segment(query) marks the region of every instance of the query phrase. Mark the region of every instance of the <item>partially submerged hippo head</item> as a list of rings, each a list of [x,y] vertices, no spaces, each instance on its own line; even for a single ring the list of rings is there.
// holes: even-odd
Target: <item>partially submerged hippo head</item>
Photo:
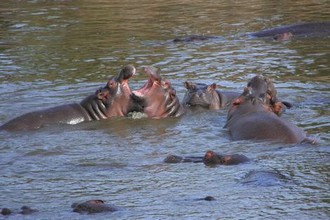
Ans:
[[[204,164],[208,166],[223,165],[235,165],[249,161],[249,159],[244,155],[239,154],[227,155],[221,155],[216,153],[212,151],[207,151],[203,159]]]
[[[290,40],[292,39],[294,35],[290,32],[286,32],[284,33],[276,34],[273,38],[274,40],[279,41],[285,41]]]
[[[183,99],[183,105],[189,106],[192,107],[200,107],[209,109],[214,110],[216,110],[226,106],[231,103],[232,100],[240,95],[240,94],[236,92],[224,91],[220,91],[216,88],[220,87],[215,83],[210,84],[208,85],[203,83],[199,83],[185,82],[184,85],[187,90]]]
[[[268,78],[261,75],[258,75],[254,77],[247,83],[247,90],[243,91],[243,95],[247,97],[247,93],[249,93],[249,97],[253,97],[254,99],[258,99],[268,107],[270,111],[274,112],[277,115],[281,115],[283,111],[287,108],[291,108],[293,106],[289,103],[280,101],[277,97],[277,91],[271,79]]]
[[[217,93],[216,89],[218,86],[214,83],[210,85],[209,85],[202,83],[197,83],[185,82],[184,85],[187,90],[183,99],[183,104],[186,105],[194,107],[197,106],[206,108],[211,109],[219,109],[221,106],[221,100],[218,93]]]
[[[97,114],[91,114],[96,115],[103,119],[109,118],[115,116],[125,116],[128,112],[141,110],[138,103],[134,102],[131,96],[132,93],[128,83],[129,78],[135,74],[136,70],[133,65],[126,65],[120,71],[117,76],[110,78],[105,87],[98,89],[95,93],[96,98],[98,99],[98,102],[91,102],[86,99],[81,104],[90,112],[97,112]]]
[[[163,79],[159,74],[159,69],[152,67],[145,67],[145,71],[149,78],[144,86],[138,90],[133,91],[132,98],[138,103],[142,103],[143,107],[143,112],[150,118],[163,118],[172,116],[176,117],[183,114],[183,109],[176,95],[176,91],[171,85],[169,81]]]
[[[85,213],[89,214],[94,213],[109,212],[113,212],[118,210],[118,208],[114,207],[115,206],[104,204],[106,203],[102,200],[88,200],[88,201],[80,203],[74,203],[70,206],[73,208],[73,212],[77,212],[82,214]]]

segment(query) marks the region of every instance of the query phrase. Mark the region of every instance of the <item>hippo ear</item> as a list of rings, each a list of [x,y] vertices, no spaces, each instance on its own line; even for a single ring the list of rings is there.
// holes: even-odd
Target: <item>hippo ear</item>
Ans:
[[[217,85],[214,83],[212,84],[207,87],[207,91],[211,93],[212,92],[217,88]]]
[[[171,85],[169,81],[165,80],[163,81],[162,82],[162,87],[165,89],[171,88]]]
[[[187,81],[185,82],[184,83],[185,88],[189,90],[194,89],[195,89],[195,85],[192,83]]]

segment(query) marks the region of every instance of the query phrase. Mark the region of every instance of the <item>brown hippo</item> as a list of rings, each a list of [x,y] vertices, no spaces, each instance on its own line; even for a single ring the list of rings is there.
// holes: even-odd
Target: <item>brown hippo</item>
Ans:
[[[240,154],[226,155],[221,155],[216,153],[212,151],[207,151],[204,156],[204,157],[193,156],[181,157],[183,156],[171,155],[167,156],[164,160],[165,163],[183,163],[187,162],[200,163],[204,162],[203,163],[208,166],[223,165],[236,165],[242,163],[247,162],[250,160],[245,156]]]
[[[307,23],[304,23],[288,25],[278,27],[270,29],[263,30],[258,32],[251,33],[250,35],[254,37],[271,37],[277,40],[288,40],[292,38],[293,37],[325,37],[330,36],[330,22],[311,22]]]
[[[146,67],[145,71],[149,78],[146,84],[141,88],[132,92],[132,98],[137,102],[142,103],[143,108],[143,112],[147,115],[148,118],[153,118],[157,119],[169,117],[176,117],[180,116],[184,113],[184,109],[176,95],[175,89],[171,86],[170,82],[162,78],[159,74],[159,69],[152,67]]]
[[[228,112],[227,122],[224,128],[228,128],[230,136],[234,140],[246,140],[248,139],[263,140],[267,139],[287,143],[301,143],[306,137],[304,131],[292,123],[277,116],[269,106],[265,104],[263,100],[258,97],[265,97],[268,95],[253,91],[253,86],[245,88],[245,89],[242,95],[233,102],[231,107]]]
[[[197,107],[201,107],[213,110],[216,110],[224,107],[228,105],[232,102],[233,99],[237,98],[240,94],[235,92],[222,91],[216,90],[219,86],[214,83],[209,85],[202,83],[197,83],[185,82],[184,85],[187,90],[187,91],[184,96],[182,104],[185,106]]]
[[[207,151],[203,159],[204,164],[208,166],[223,165],[236,165],[241,163],[248,162],[249,160],[246,156],[241,154],[225,155],[221,155],[216,153],[212,151]]]
[[[52,124],[75,124],[87,121],[106,119],[115,116],[124,116],[130,111],[139,110],[131,98],[131,90],[128,85],[128,80],[136,71],[134,65],[127,65],[121,70],[117,76],[110,79],[105,87],[98,90],[93,94],[87,97],[79,103],[67,104],[28,113],[22,115],[9,121],[0,127],[0,130],[14,131],[33,130]]]
[[[118,208],[111,205],[109,205],[105,204],[103,200],[88,200],[88,201],[80,203],[74,203],[70,206],[73,208],[73,212],[77,212],[82,214],[86,213],[87,214],[97,213],[106,212],[113,212],[118,210]]]

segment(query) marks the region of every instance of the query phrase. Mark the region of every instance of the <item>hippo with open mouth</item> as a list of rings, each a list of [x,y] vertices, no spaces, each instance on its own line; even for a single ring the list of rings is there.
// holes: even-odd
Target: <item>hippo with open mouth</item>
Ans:
[[[149,118],[159,119],[169,117],[179,117],[184,113],[184,109],[176,95],[176,90],[172,87],[170,82],[162,78],[159,74],[160,70],[154,67],[145,67],[145,72],[149,78],[143,87],[139,89],[132,92],[132,99],[137,103],[143,106],[143,111],[145,115]]]
[[[116,116],[123,116],[132,111],[139,111],[140,109],[136,103],[131,98],[131,90],[128,84],[128,79],[137,71],[133,65],[127,65],[121,69],[117,76],[113,77],[107,82],[106,86],[98,90],[93,94],[87,97],[79,103],[67,104],[32,112],[27,113],[15,118],[0,126],[0,130],[15,131],[26,131],[39,129],[39,128],[53,124],[76,124],[87,121],[106,119]]]

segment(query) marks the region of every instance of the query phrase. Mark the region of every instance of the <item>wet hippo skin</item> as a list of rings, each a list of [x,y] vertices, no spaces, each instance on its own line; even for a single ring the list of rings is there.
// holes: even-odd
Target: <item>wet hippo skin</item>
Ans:
[[[251,95],[258,98],[258,100],[262,102],[268,109],[274,113],[279,116],[288,108],[292,108],[292,104],[284,101],[281,101],[277,96],[277,91],[271,79],[267,77],[265,77],[261,75],[256,75],[247,83],[247,87],[251,93]]]
[[[160,70],[154,67],[145,67],[145,71],[149,78],[145,85],[141,88],[132,92],[132,99],[136,102],[143,106],[143,111],[147,116],[148,118],[152,118],[157,119],[169,117],[178,117],[185,113],[184,109],[176,95],[176,90],[172,87],[170,82],[162,78],[159,74]]]
[[[260,77],[261,78],[256,78],[256,81],[246,87],[241,96],[234,100],[231,107],[228,112],[227,121],[225,127],[228,128],[232,140],[246,140],[250,139],[261,140],[267,140],[265,139],[287,143],[299,143],[305,140],[306,138],[304,131],[292,123],[279,117],[274,113],[274,109],[270,108],[267,103],[270,99],[267,93],[267,89],[263,89],[262,83],[259,81],[264,79]],[[255,87],[258,83],[261,84]]]
[[[18,214],[27,215],[37,212],[39,211],[37,209],[33,209],[28,206],[22,206],[20,211],[16,212],[17,211],[12,211],[11,209],[7,208],[2,208],[1,210],[1,214],[4,215]]]
[[[128,80],[135,72],[135,67],[131,65],[127,65],[121,70],[117,76],[110,79],[105,87],[98,90],[93,94],[87,97],[79,103],[74,103],[62,105],[42,110],[27,113],[20,116],[9,121],[0,127],[0,130],[14,131],[33,130],[52,124],[76,124],[87,121],[106,119],[115,116],[124,116],[130,111],[135,109],[133,100],[131,98],[131,91],[128,85]]]
[[[274,28],[264,30],[257,32],[251,33],[250,35],[254,37],[271,37],[277,40],[288,40],[292,38],[293,37],[323,37],[330,36],[330,22],[311,22],[307,23],[303,23],[288,25],[281,26]]]
[[[168,155],[164,160],[165,163],[184,163],[188,162],[197,163],[203,163],[208,166],[223,165],[236,165],[242,163],[248,162],[249,160],[245,155],[237,154],[228,155],[224,155],[218,154],[213,151],[207,151],[203,157],[199,156],[186,156]]]
[[[70,206],[73,208],[73,212],[81,213],[82,214],[86,213],[87,214],[97,213],[106,212],[113,212],[118,210],[119,209],[111,205],[107,204],[102,200],[88,200],[88,201],[80,203],[74,203]]]
[[[184,85],[187,90],[184,96],[182,103],[184,106],[195,107],[201,107],[214,110],[222,108],[230,104],[234,98],[236,98],[241,94],[237,92],[221,91],[216,89],[220,86],[218,86],[214,83],[209,85],[202,83],[193,83],[185,81]]]
[[[261,38],[269,38],[273,39],[277,41],[285,41],[290,40],[295,38],[316,37],[330,37],[330,21],[321,22],[311,22],[292,24],[288,25],[284,25],[277,27],[263,30],[243,35],[246,36]],[[221,39],[221,36],[193,35],[189,35],[182,37],[178,37],[172,40],[172,42],[177,43],[186,43],[203,41],[217,39]]]

